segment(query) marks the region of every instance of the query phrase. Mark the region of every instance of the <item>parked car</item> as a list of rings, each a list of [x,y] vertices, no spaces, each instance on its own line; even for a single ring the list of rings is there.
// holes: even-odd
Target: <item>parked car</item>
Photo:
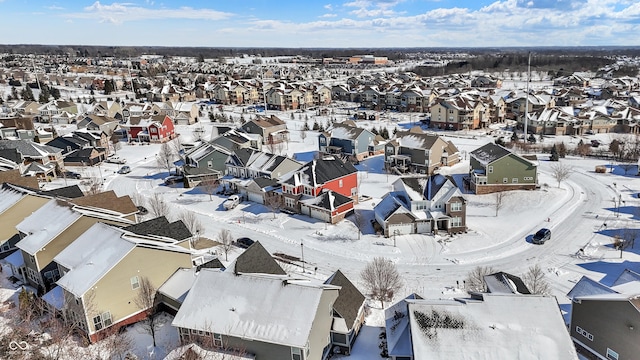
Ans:
[[[126,159],[120,158],[116,156],[115,156],[108,158],[104,161],[108,163],[119,164],[124,164],[126,163]]]
[[[65,171],[61,174],[64,178],[75,179],[81,179],[81,174],[75,172],[69,171]]]
[[[243,238],[238,238],[236,241],[236,246],[243,248],[247,248],[253,244],[254,242],[255,241],[247,237],[241,237]]]
[[[543,244],[548,240],[550,239],[551,230],[544,228],[542,228],[535,233],[531,241],[535,244]]]
[[[237,195],[231,195],[228,199],[223,202],[223,207],[227,210],[229,210],[235,208],[240,202],[240,197]]]
[[[602,144],[599,141],[594,139],[595,140],[591,140],[591,145],[592,147],[596,147],[596,148],[600,146]]]
[[[131,171],[130,167],[125,165],[126,166],[122,166],[118,171],[117,170],[118,174],[127,174],[131,172]]]

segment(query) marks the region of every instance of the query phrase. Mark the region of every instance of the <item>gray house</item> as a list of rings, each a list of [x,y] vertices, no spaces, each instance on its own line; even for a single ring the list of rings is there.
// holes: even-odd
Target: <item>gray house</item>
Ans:
[[[627,269],[609,286],[583,276],[570,291],[567,295],[571,300],[570,335],[577,347],[589,352],[597,359],[635,359],[640,353],[640,344],[637,333],[640,329],[640,274]]]
[[[242,125],[242,130],[250,134],[259,135],[262,139],[263,144],[274,144],[289,140],[289,133],[285,122],[274,115],[269,116],[271,117],[263,117],[261,116]]]
[[[444,166],[451,166],[456,164],[460,161],[459,152],[454,144],[435,134],[425,133],[418,127],[414,127],[409,131],[397,133],[395,138],[387,143],[385,147],[385,164],[388,168],[397,170],[401,172],[412,172],[430,175],[437,169]]]
[[[333,320],[331,330],[331,341],[333,345],[332,353],[346,354],[350,354],[356,338],[364,322],[365,314],[365,297],[345,275],[338,269],[330,278],[325,281],[325,284],[340,286],[339,295],[333,306]]]
[[[325,133],[319,133],[319,151],[329,154],[345,155],[357,161],[359,161],[373,154],[370,154],[370,146],[373,146],[376,136],[370,131],[366,129],[357,127],[352,121],[344,121],[346,122],[334,124],[332,129]]]
[[[271,360],[293,359],[302,360],[323,360],[331,349],[330,332],[333,318],[331,310],[338,296],[339,287],[310,281],[293,279],[286,275],[258,274],[242,274],[227,270],[223,272],[206,268],[201,270],[174,319],[172,325],[177,328],[182,344],[197,342],[229,350],[240,349],[245,353],[254,355],[256,359]]]
[[[385,236],[389,236],[419,233],[430,234],[439,231],[445,231],[451,233],[466,231],[466,201],[452,178],[438,174],[430,177],[401,177],[392,184],[392,191],[385,195],[379,203],[374,207],[374,215],[377,222],[382,228]]]
[[[205,180],[212,179],[216,180],[223,176],[225,169],[225,164],[226,160],[231,153],[228,149],[211,143],[204,142],[185,153],[185,163],[183,166],[184,179],[185,187],[191,187],[196,186],[201,182]]]

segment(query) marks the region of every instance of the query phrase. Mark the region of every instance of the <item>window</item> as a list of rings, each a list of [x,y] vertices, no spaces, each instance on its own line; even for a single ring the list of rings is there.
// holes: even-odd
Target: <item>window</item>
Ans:
[[[458,202],[453,202],[455,203],[451,203],[451,211],[461,211],[462,209],[462,203]]]
[[[503,178],[503,183],[508,183],[508,178],[504,177],[506,178]]]
[[[343,181],[341,178],[339,181],[339,187],[342,188],[343,186]]]
[[[332,333],[333,343],[342,344],[347,344],[347,339],[346,334],[334,333]]]
[[[526,181],[533,181],[533,177],[523,177],[523,180]]]
[[[294,208],[295,206],[295,199],[289,198],[285,198],[285,205],[290,208]]]
[[[462,226],[462,218],[460,217],[452,217],[451,222],[451,226],[454,227],[458,227]]]
[[[292,346],[291,351],[291,359],[294,360],[302,360],[302,352],[300,348],[293,348]]]
[[[112,321],[110,312],[105,312],[100,315],[95,316],[93,319],[94,326],[96,331],[98,331],[111,325],[112,325]]]
[[[103,327],[103,325],[102,320],[100,315],[97,316],[93,318],[94,327],[96,330],[97,331],[102,329]]]
[[[487,168],[488,173],[493,173],[493,166],[488,166],[488,170]]]
[[[586,331],[579,326],[576,326],[576,332],[581,335],[588,339],[588,340],[593,341],[593,335],[590,333]]]
[[[9,242],[4,242],[6,243],[2,244],[2,252],[8,251],[10,249],[10,245]]]
[[[518,182],[518,178],[512,178],[512,183],[517,184]]]
[[[303,188],[303,192],[306,196],[307,195],[313,196],[313,189],[310,187],[304,186]]]
[[[112,325],[112,321],[110,312],[106,312],[102,314],[102,320],[105,327]]]
[[[351,196],[353,197],[357,196],[357,188],[352,188],[351,191]]]
[[[213,163],[210,159],[208,162],[207,160],[207,164],[208,168],[212,168],[213,167]],[[236,173],[235,169],[234,168],[234,173]]]
[[[223,335],[214,333],[213,335],[214,345],[214,346],[218,347],[222,347],[223,343],[222,342],[222,336]]]
[[[609,359],[618,360],[619,356],[617,352],[614,351],[609,348],[607,348],[606,356],[608,360]]]
[[[131,288],[134,290],[138,288],[139,288],[140,284],[139,285],[139,280],[138,276],[135,276],[130,279]]]

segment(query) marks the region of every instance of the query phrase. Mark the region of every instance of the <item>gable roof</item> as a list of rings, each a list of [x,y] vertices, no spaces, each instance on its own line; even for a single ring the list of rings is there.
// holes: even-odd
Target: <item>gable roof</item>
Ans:
[[[351,330],[365,301],[365,297],[345,275],[338,269],[332,276],[325,281],[325,284],[340,286],[339,295],[334,304],[334,310],[344,319],[349,331]]]
[[[283,275],[245,274],[238,276],[229,271],[221,272],[211,269],[202,269],[196,279],[183,304],[171,324],[176,327],[208,331],[253,341],[258,341],[295,347],[304,348],[309,338],[317,311],[326,312],[326,309],[318,309],[324,291],[328,289],[338,290],[336,287],[306,280],[293,280]]]
[[[126,215],[133,214],[139,211],[131,199],[130,196],[126,195],[119,197],[116,194],[112,189],[101,193],[75,198],[69,202],[81,207],[95,208],[114,211],[120,214]]]
[[[345,163],[337,157],[333,156],[325,156],[319,159],[315,159],[307,163],[300,169],[292,173],[290,177],[283,182],[287,184],[291,184],[295,186],[300,185],[306,185],[314,187],[324,184],[331,181],[357,172],[357,169],[349,162]]]
[[[142,235],[155,235],[165,237],[176,240],[184,240],[193,236],[184,223],[180,220],[171,223],[163,216],[159,217],[128,226],[123,228],[123,230]]]
[[[259,241],[256,241],[241,254],[228,266],[227,270],[235,274],[255,273],[279,275],[285,275],[286,273],[278,264],[276,260],[271,255],[263,246]]]
[[[481,147],[471,152],[470,155],[474,158],[481,164],[485,166],[499,159],[512,154],[509,150],[501,146],[494,143],[487,143]]]
[[[488,288],[488,292],[492,293],[511,294],[531,294],[530,290],[527,287],[520,277],[503,272],[499,272],[492,274],[483,276],[483,279]]]

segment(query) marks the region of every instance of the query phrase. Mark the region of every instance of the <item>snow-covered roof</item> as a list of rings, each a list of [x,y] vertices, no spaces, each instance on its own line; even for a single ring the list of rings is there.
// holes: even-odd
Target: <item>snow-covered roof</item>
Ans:
[[[33,255],[44,247],[64,230],[72,224],[83,215],[73,210],[69,206],[61,205],[60,200],[52,199],[21,222],[15,227],[21,232],[28,235],[17,243],[17,247],[32,255]]]
[[[180,268],[158,288],[158,292],[163,294],[182,303],[186,297],[194,282],[197,276],[195,268],[183,269],[185,268]]]
[[[172,326],[213,332],[246,339],[303,348],[308,340],[316,313],[320,311],[330,315],[327,309],[319,309],[320,300],[325,289],[338,289],[337,287],[306,281],[291,280],[285,275],[245,274],[238,276],[229,271],[221,272],[210,269],[202,269],[197,277],[193,286],[175,317]]]
[[[9,189],[0,189],[0,213],[2,213],[6,210],[11,207],[24,197],[24,193],[23,193]]]
[[[23,266],[24,264],[24,259],[21,251],[14,251],[13,253],[8,256],[4,259],[6,262],[10,264],[17,269]]]
[[[135,243],[122,238],[123,231],[102,223],[96,223],[57,255],[54,259],[55,262],[70,270],[58,280],[57,284],[80,298],[87,291],[127,254],[136,247]]]
[[[55,286],[54,288],[42,296],[42,300],[49,304],[58,310],[63,310],[64,304],[64,296],[63,289],[59,286]]]
[[[586,296],[588,296],[617,293],[617,292],[609,287],[587,277],[583,276],[574,286],[567,295],[568,298],[573,299],[580,298]]]
[[[555,297],[528,295],[505,295],[483,294],[483,301],[471,300],[466,301],[446,300],[408,300],[408,312],[415,360],[432,359],[472,359],[476,360],[489,359],[577,359],[577,355],[564,323]]]

